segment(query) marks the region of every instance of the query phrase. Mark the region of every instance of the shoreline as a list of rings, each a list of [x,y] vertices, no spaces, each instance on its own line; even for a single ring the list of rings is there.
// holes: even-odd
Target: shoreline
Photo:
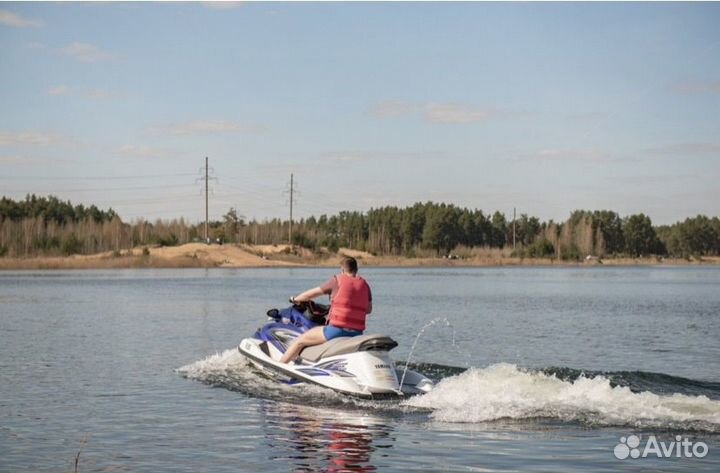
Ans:
[[[323,252],[318,254],[306,249],[287,245],[208,245],[201,243],[190,243],[174,247],[149,247],[87,255],[17,258],[0,257],[0,270],[124,269],[221,268],[304,268],[337,266],[342,256],[354,256],[363,267],[393,268],[494,267],[577,267],[688,266],[711,266],[720,265],[720,257],[704,257],[699,260],[695,259],[646,257],[642,258],[614,258],[586,261],[566,261],[548,258],[522,258],[510,256],[499,250],[463,258],[452,259],[437,257],[376,256],[356,250],[341,249],[336,253]]]

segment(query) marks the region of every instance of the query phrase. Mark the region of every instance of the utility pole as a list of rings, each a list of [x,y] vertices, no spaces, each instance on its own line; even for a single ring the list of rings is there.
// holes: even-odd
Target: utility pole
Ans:
[[[205,239],[206,243],[209,243],[209,234],[208,201],[208,191],[209,187],[208,183],[209,177],[208,156],[205,159]]]
[[[514,206],[513,213],[513,250],[515,250],[516,244],[516,210]]]
[[[209,244],[210,240],[209,235],[209,180],[219,181],[216,177],[211,177],[210,172],[216,172],[211,168],[209,166],[209,162],[208,157],[205,157],[205,165],[198,170],[199,177],[195,179],[196,184],[202,182],[204,186],[205,206],[205,219],[204,234],[205,242]]]
[[[293,204],[294,182],[294,177],[291,172],[290,189],[290,205],[289,228],[289,244],[292,245],[292,237],[293,217]]]

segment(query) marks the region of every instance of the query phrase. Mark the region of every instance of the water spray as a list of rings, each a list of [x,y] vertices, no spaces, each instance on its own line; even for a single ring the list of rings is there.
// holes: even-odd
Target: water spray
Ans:
[[[428,328],[440,322],[444,322],[444,325],[452,328],[452,343],[455,347],[455,342],[456,332],[451,322],[445,317],[440,317],[432,320],[423,326],[417,334],[413,343],[406,361],[402,376],[400,382],[400,386],[401,390],[409,366],[410,360],[418,342],[420,338]]]

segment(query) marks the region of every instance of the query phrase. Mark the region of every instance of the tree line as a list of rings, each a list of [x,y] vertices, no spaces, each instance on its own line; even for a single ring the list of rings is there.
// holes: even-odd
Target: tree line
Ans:
[[[162,245],[169,246],[189,242],[195,235],[197,225],[190,225],[182,219],[162,221],[151,223],[141,219],[130,223],[124,223],[113,209],[102,210],[93,205],[86,207],[82,205],[74,205],[69,201],[63,201],[53,196],[43,197],[28,195],[25,199],[17,201],[4,197],[0,201],[0,257],[50,256],[80,254],[90,254],[107,251],[118,251],[135,247],[139,245]]]
[[[671,225],[655,226],[647,215],[636,214],[623,217],[611,210],[575,210],[565,222],[545,221],[523,214],[513,222],[500,212],[485,213],[481,210],[464,208],[450,204],[427,202],[405,207],[387,206],[363,212],[347,211],[303,219],[293,223],[293,244],[316,250],[326,248],[332,251],[345,247],[385,255],[417,256],[421,254],[449,255],[461,247],[514,248],[514,256],[557,258],[565,260],[579,260],[589,255],[600,257],[657,255],[679,257],[720,255],[720,219],[699,215]],[[23,200],[16,201],[3,197],[0,201],[0,256],[22,257],[40,255],[87,254],[105,251],[116,251],[146,245],[175,245],[200,240],[204,235],[203,224],[190,224],[182,219],[148,221],[141,219],[126,223],[112,209],[102,210],[93,205],[87,207],[62,201],[53,196],[43,197],[29,195]],[[288,220],[245,221],[231,208],[222,219],[210,223],[210,236],[213,241],[250,244],[288,244],[290,225]]]

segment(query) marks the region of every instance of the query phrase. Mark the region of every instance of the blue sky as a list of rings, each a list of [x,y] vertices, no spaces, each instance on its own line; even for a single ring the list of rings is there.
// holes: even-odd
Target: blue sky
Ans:
[[[564,220],[574,208],[613,209],[624,215],[645,211],[657,223],[670,223],[698,213],[720,216],[720,4],[581,3],[249,3],[222,5],[187,3],[0,3],[0,194],[18,198],[32,192],[115,208],[123,218],[202,218],[204,209],[198,171],[207,155],[218,181],[212,183],[211,217],[219,218],[231,205],[248,218],[286,217],[288,176],[293,172],[300,188],[295,214],[299,216],[435,200],[491,211],[527,213],[545,219]]]

